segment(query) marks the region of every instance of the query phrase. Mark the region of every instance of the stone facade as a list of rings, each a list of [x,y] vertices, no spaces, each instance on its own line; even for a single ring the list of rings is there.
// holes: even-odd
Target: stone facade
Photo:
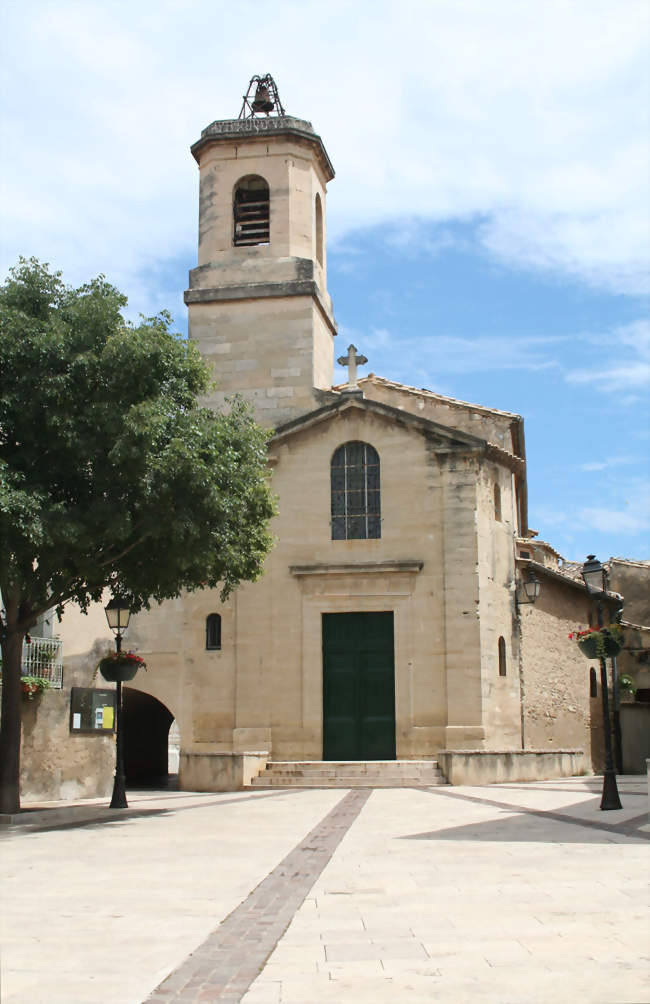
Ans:
[[[180,784],[203,790],[241,786],[264,760],[322,760],[324,745],[324,614],[389,614],[394,628],[394,740],[397,759],[434,759],[442,750],[495,752],[531,750],[564,751],[552,771],[591,765],[590,706],[587,665],[566,637],[585,613],[585,588],[566,578],[551,553],[534,563],[549,569],[538,605],[518,608],[515,597],[523,566],[517,548],[533,541],[528,531],[523,420],[517,415],[456,400],[371,375],[359,380],[359,387],[332,387],[335,326],[327,285],[325,238],[326,185],[334,175],[323,145],[308,123],[283,117],[264,127],[227,121],[211,123],[193,149],[200,171],[199,260],[186,293],[191,336],[214,371],[217,387],[207,402],[217,409],[236,391],[250,401],[260,422],[273,430],[268,459],[279,510],[272,527],[276,542],[259,583],[242,585],[225,604],[210,590],[194,593],[133,618],[127,643],[145,657],[149,669],[128,688],[150,696],[172,714],[180,732]],[[333,539],[330,476],[333,454],[345,443],[370,444],[380,457],[381,533],[361,539]],[[252,177],[269,186],[269,240],[238,247],[233,237],[233,208],[241,181]],[[70,612],[63,623],[65,648],[78,665],[89,664],[109,638],[105,623]],[[220,647],[206,647],[206,619],[213,613],[221,617]]]

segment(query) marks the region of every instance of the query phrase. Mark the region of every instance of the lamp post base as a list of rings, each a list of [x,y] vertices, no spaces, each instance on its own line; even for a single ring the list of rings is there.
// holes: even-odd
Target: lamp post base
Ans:
[[[120,777],[116,773],[114,780],[113,792],[110,804],[110,808],[128,808],[125,790],[125,778],[123,773]]]
[[[622,807],[617,786],[615,770],[605,770],[603,778],[603,786],[600,807],[601,810],[614,810],[621,809]]]
[[[110,808],[128,808],[125,791],[125,776],[122,743],[122,730],[123,726],[122,717],[122,680],[118,678],[116,684],[116,766],[114,778],[114,785]]]

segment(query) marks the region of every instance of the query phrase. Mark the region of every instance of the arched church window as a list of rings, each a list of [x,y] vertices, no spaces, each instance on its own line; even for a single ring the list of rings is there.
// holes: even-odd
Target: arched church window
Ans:
[[[270,240],[270,197],[268,184],[262,177],[255,175],[240,178],[235,187],[234,196],[234,231],[233,242],[235,246],[250,246],[264,244],[268,244]]]
[[[350,441],[337,448],[331,460],[331,534],[333,540],[358,539],[377,539],[381,537],[380,502],[380,464],[378,452],[369,444],[358,441]]]
[[[501,677],[505,677],[507,672],[506,661],[506,644],[503,637],[499,637],[498,644],[498,656],[499,674]]]
[[[494,516],[495,520],[499,521],[503,520],[502,519],[501,490],[499,485],[495,483],[494,488]]]
[[[205,646],[207,650],[217,650],[221,649],[221,616],[216,613],[211,613],[206,619],[206,644]]]
[[[320,195],[317,193],[315,197],[315,227],[316,253],[317,261],[323,266],[323,213]]]

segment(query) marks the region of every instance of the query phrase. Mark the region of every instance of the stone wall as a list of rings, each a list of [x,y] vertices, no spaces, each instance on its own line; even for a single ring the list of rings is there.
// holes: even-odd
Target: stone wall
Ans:
[[[36,801],[110,796],[115,764],[115,745],[113,735],[72,734],[69,729],[70,717],[70,687],[60,690],[48,689],[40,696],[22,703],[21,794],[23,805]]]
[[[589,671],[591,664],[582,654],[575,643],[568,640],[569,633],[588,623],[588,601],[585,591],[579,586],[564,583],[555,577],[542,575],[540,596],[535,604],[520,605],[524,744],[526,748],[545,750],[556,748],[585,750],[587,769],[591,769],[592,755],[591,717],[597,706],[589,697]]]
[[[100,657],[114,648],[114,638],[107,625],[102,604],[92,604],[87,614],[82,614],[77,606],[69,604],[62,624],[55,624],[56,633],[63,639],[63,689],[48,688],[38,697],[22,703],[21,798],[24,803],[36,801],[110,796],[115,766],[115,743],[113,734],[70,733],[70,704],[72,687],[99,687],[112,690],[113,685],[94,679],[94,670]]]
[[[650,626],[650,561],[636,561],[616,558],[612,558],[608,563],[609,573],[609,588],[623,595],[625,604],[623,614],[624,620],[640,625]]]
[[[543,751],[529,750],[513,751],[441,751],[438,761],[449,785],[480,785],[500,783],[543,780],[553,778],[587,774],[586,759],[582,751],[570,750]]]

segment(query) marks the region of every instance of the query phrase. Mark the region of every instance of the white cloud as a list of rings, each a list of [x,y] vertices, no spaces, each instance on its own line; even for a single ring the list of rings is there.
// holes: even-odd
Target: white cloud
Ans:
[[[591,385],[598,390],[609,393],[634,392],[641,391],[650,385],[650,321],[642,319],[633,323],[618,327],[608,335],[592,336],[584,336],[586,340],[597,346],[600,363],[596,366],[586,366],[578,370],[569,371],[564,375],[569,383]],[[629,403],[636,403],[637,398],[631,395]]]
[[[197,177],[188,147],[212,119],[236,117],[249,75],[272,71],[288,113],[310,119],[325,141],[338,172],[329,197],[329,234],[336,240],[359,227],[391,222],[394,240],[408,241],[416,218],[485,220],[479,236],[488,251],[511,264],[553,270],[620,292],[637,292],[643,284],[648,187],[645,145],[647,7],[641,0],[545,0],[544,5],[510,0],[361,1],[331,0],[327,7],[303,0],[241,0],[237,5],[159,0],[94,2],[29,0],[4,6],[1,90],[5,96],[3,201],[7,211],[0,267],[4,271],[22,252],[53,260],[73,282],[103,269],[130,294],[156,305],[160,293],[144,273],[154,261],[196,256]]]
[[[569,336],[528,336],[512,337],[480,333],[474,337],[464,337],[435,332],[435,338],[428,337],[428,333],[418,332],[411,334],[400,329],[393,331],[386,327],[370,327],[364,331],[343,327],[339,331],[341,343],[347,346],[351,340],[369,359],[369,370],[377,372],[391,372],[400,380],[399,371],[417,372],[421,381],[427,372],[435,373],[435,385],[439,390],[439,374],[466,374],[510,370],[540,371],[559,368],[560,364],[556,357]]]
[[[627,456],[611,457],[601,461],[586,462],[580,465],[579,470],[586,472],[598,472],[620,467],[635,465],[639,463],[638,458],[633,456]]]
[[[650,548],[650,483],[634,476],[629,476],[625,479],[618,478],[613,483],[604,478],[597,485],[596,494],[598,505],[581,505],[577,498],[572,502],[567,500],[561,509],[552,504],[537,504],[531,499],[531,523],[538,528],[542,539],[551,539],[566,557],[583,557],[588,553],[608,554],[612,544],[617,537],[619,553],[634,554],[638,559],[647,556]],[[589,470],[597,471],[595,465]]]
[[[586,507],[579,510],[577,518],[583,530],[590,529],[610,533],[635,533],[650,528],[650,516],[645,512],[611,509],[604,507]]]

